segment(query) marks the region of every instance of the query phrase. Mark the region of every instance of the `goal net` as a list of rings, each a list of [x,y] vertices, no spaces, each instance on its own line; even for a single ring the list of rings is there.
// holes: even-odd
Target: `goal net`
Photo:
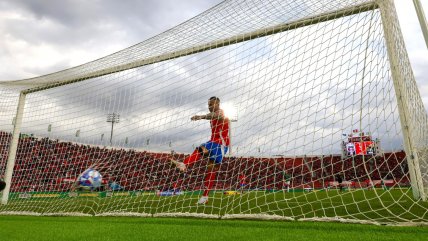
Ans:
[[[255,218],[297,220],[333,220],[380,223],[428,222],[427,183],[428,137],[427,113],[424,107],[409,62],[392,0],[283,0],[252,0],[248,1],[226,1],[167,31],[126,49],[86,64],[47,75],[29,79],[0,82],[0,177],[8,183],[2,194],[0,214],[79,215],[192,216],[214,218]],[[224,116],[213,121],[221,122],[224,128],[219,136],[229,138],[229,145],[213,159],[215,150],[206,146],[217,126],[206,119],[191,121],[192,116],[209,114],[208,103],[212,96],[219,97]],[[186,171],[181,171],[175,164],[186,161]],[[197,204],[207,195],[208,202]]]

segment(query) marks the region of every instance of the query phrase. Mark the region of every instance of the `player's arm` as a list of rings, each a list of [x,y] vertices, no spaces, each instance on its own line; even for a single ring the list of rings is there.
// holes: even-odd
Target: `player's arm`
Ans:
[[[206,120],[210,120],[214,119],[223,120],[224,118],[224,116],[222,112],[220,111],[216,112],[211,112],[207,114],[203,115],[196,115],[192,117],[191,118],[192,121],[200,120],[204,119]]]

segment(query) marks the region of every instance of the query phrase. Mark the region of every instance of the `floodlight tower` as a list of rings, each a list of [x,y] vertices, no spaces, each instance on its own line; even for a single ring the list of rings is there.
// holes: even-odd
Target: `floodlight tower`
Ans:
[[[114,126],[115,123],[119,123],[120,119],[120,115],[116,113],[111,113],[113,114],[108,114],[107,117],[107,122],[111,122],[111,130],[110,145],[112,145],[113,130]]]

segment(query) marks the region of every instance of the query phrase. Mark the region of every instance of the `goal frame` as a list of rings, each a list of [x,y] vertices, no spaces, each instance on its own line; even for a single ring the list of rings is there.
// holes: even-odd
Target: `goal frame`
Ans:
[[[416,149],[415,139],[416,133],[414,133],[415,128],[410,120],[412,117],[408,109],[411,105],[408,103],[405,89],[406,87],[402,80],[407,79],[412,82],[411,85],[416,85],[412,70],[407,74],[410,76],[404,76],[404,69],[411,70],[410,62],[406,52],[400,54],[397,50],[397,47],[404,48],[404,42],[397,18],[393,0],[374,0],[370,2],[358,5],[287,23],[228,38],[197,46],[180,50],[170,53],[160,55],[112,67],[98,70],[71,78],[60,79],[53,83],[42,85],[27,89],[25,89],[20,92],[14,125],[5,174],[6,187],[3,193],[1,203],[6,205],[8,201],[19,137],[24,112],[26,96],[28,94],[79,82],[94,78],[135,68],[177,58],[250,40],[328,21],[376,9],[380,9],[385,42],[394,86],[404,141],[404,147],[407,157],[413,197],[416,200],[422,199],[423,201],[427,200],[426,194],[427,190],[424,186],[420,166],[418,153]],[[43,76],[47,78],[56,78],[55,74],[65,73],[67,70]],[[19,81],[22,85],[35,78]],[[70,69],[74,71],[86,65],[83,65]],[[394,34],[390,30],[396,28]],[[14,85],[15,80],[8,83]],[[416,98],[420,98],[419,94]]]

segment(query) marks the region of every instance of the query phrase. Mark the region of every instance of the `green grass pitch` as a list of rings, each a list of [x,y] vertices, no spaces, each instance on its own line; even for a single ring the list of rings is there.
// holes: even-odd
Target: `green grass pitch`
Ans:
[[[9,204],[0,206],[0,213],[8,211],[48,213],[69,212],[78,212],[92,215],[117,211],[151,214],[162,213],[182,213],[186,212],[216,215],[220,218],[228,214],[275,214],[296,219],[318,217],[336,217],[376,221],[382,223],[402,222],[408,220],[415,222],[426,222],[427,218],[428,202],[415,202],[411,197],[411,189],[394,189],[386,191],[379,190],[354,190],[341,193],[336,190],[329,191],[301,192],[271,192],[251,191],[241,195],[227,196],[220,192],[212,193],[209,204],[201,206],[195,204],[199,196],[195,194],[161,197],[153,195],[144,195],[137,197],[125,197],[121,196],[101,198],[94,197],[62,198],[40,198],[11,200]],[[123,217],[58,217],[12,216],[0,216],[0,240],[312,240],[419,240],[427,240],[428,227],[399,227],[318,222],[243,220],[229,220],[189,218]]]
[[[54,240],[99,241],[124,240],[201,240],[231,240],[235,241],[246,240],[301,240],[316,241],[320,240],[337,241],[353,240],[357,241],[380,240],[410,240],[415,241],[428,239],[428,228],[420,227],[389,227],[369,225],[346,224],[314,222],[255,221],[233,220],[213,220],[189,218],[154,218],[120,217],[50,217],[16,216],[0,216],[0,240],[11,241],[30,240],[34,241],[43,240],[49,241]]]

